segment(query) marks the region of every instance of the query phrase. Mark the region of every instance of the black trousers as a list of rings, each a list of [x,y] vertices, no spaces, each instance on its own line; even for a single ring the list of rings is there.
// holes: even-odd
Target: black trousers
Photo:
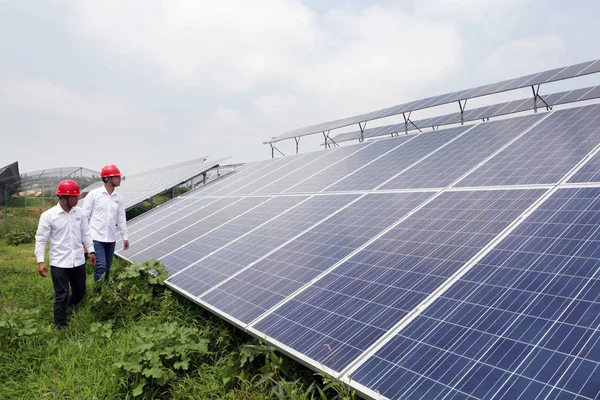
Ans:
[[[67,307],[76,305],[84,298],[86,291],[86,277],[85,264],[80,266],[72,268],[62,268],[51,266],[51,275],[55,293],[54,312],[54,322],[57,327],[67,327]],[[71,295],[69,295],[69,284],[71,289]]]

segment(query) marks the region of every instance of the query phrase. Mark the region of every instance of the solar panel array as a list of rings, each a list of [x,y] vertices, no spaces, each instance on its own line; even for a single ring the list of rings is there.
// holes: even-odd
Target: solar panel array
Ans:
[[[600,59],[537,73],[496,83],[427,98],[348,118],[331,121],[294,130],[276,137],[264,143],[272,143],[283,140],[327,131],[368,121],[400,114],[404,114],[423,109],[464,100],[526,87],[533,86],[600,72]]]
[[[351,140],[358,140],[419,130],[473,121],[533,110],[537,108],[546,108],[580,101],[591,100],[600,98],[600,86],[596,86],[550,94],[539,98],[530,98],[517,100],[466,110],[462,113],[453,113],[415,121],[410,121],[406,123],[395,124],[366,129],[362,131],[355,131],[343,133],[331,138],[336,144]]]
[[[207,157],[203,157],[176,164],[165,166],[135,174],[127,175],[125,180],[119,188],[119,192],[123,194],[126,209],[130,209],[143,202],[153,197],[169,191],[178,186],[184,183],[200,176],[209,170],[218,166],[219,162],[207,162]],[[86,193],[103,185],[102,180],[85,188],[82,192]]]
[[[157,257],[170,271],[169,287],[311,367],[347,383],[366,397],[376,399],[597,399],[600,392],[600,105],[592,105],[370,142],[248,164],[225,179],[186,194],[129,222],[131,248],[118,254],[134,262]]]

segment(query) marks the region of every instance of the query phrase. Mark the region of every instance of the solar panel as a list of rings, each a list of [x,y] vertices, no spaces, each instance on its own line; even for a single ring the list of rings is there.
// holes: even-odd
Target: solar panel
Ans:
[[[537,184],[547,184],[556,183],[593,149],[598,145],[600,138],[600,105],[593,105],[583,107],[557,111],[533,128],[503,151],[478,168],[471,174],[460,181],[457,186],[483,186]]]
[[[332,370],[340,372],[451,276],[507,226],[542,194],[542,190],[504,191],[447,192],[429,203],[317,282],[254,325],[254,329],[326,366]],[[393,203],[403,201],[399,198],[389,200]]]
[[[211,291],[199,298],[242,322],[249,323],[292,293],[344,258],[431,195],[430,193],[411,193],[394,195],[369,195],[361,199],[273,253],[257,262],[236,276],[222,283]]]
[[[588,162],[570,178],[568,182],[575,183],[600,182],[600,154],[596,153]]]
[[[255,194],[282,193],[297,183],[313,176],[335,164],[341,161],[360,150],[367,148],[371,144],[365,144],[363,145],[358,145],[342,147],[326,152],[325,156],[295,171],[291,174],[280,180],[263,187],[253,193]]]
[[[323,170],[315,175],[299,182],[287,189],[285,193],[303,193],[318,192],[352,173],[361,169],[385,155],[414,138],[415,137],[404,137],[402,138],[396,138],[374,142],[371,144],[363,145],[361,151],[356,152]]]
[[[130,234],[131,243],[129,251],[131,255],[129,257],[134,261],[143,261],[153,258],[158,258],[182,244],[209,230],[210,223],[214,220],[225,222],[233,217],[266,200],[266,198],[252,198],[248,199],[222,198],[203,206],[197,206],[192,210],[188,210],[182,218],[177,215],[170,219],[163,220],[160,227],[156,226],[152,227],[149,234],[141,237],[136,234]],[[222,210],[226,212],[218,213]]]
[[[600,60],[594,60],[588,62],[533,74],[527,76],[475,88],[414,101],[357,116],[323,123],[297,129],[278,136],[264,143],[271,143],[286,139],[323,132],[371,120],[414,111],[467,99],[529,86],[552,82],[564,79],[600,72]]]
[[[353,380],[386,398],[418,399],[465,398],[490,399],[596,399],[600,392],[600,335],[599,328],[600,292],[600,240],[598,234],[600,202],[600,188],[560,189],[547,201],[452,286],[351,374]]]
[[[247,267],[289,241],[300,235],[306,230],[333,214],[352,201],[357,199],[359,195],[339,195],[337,196],[314,196],[275,218],[233,241],[226,246],[204,258],[197,261],[178,274],[169,278],[168,282],[184,292],[194,296],[198,296]]]
[[[600,98],[600,86],[595,86],[541,96],[541,99],[536,99],[530,98],[511,101],[477,108],[469,110],[465,110],[462,116],[458,112],[419,120],[411,121],[408,125],[408,131],[415,131],[415,130],[473,121],[486,118],[492,118],[519,112],[535,110],[535,107],[542,108],[549,106],[563,105],[574,102]],[[364,138],[369,138],[393,134],[406,131],[405,123],[401,123],[366,129],[363,132],[359,131],[347,132],[333,137],[333,140],[337,143]]]
[[[514,139],[525,132],[547,115],[534,114],[526,116],[480,124],[476,126],[455,141],[431,156],[421,163],[383,184],[381,189],[434,188],[446,187],[459,178]]]
[[[130,222],[132,249],[118,252],[137,262],[159,257],[171,274],[166,284],[191,300],[321,372],[343,380],[368,398],[479,398],[593,398],[599,397],[600,328],[600,235],[600,183],[589,183],[598,172],[600,105],[544,113],[400,137],[257,163],[203,189],[194,190]],[[537,74],[525,80],[548,79]]]
[[[207,157],[202,157],[197,159],[158,168],[140,173],[128,175],[126,179],[118,190],[123,196],[125,209],[130,209],[143,202],[153,197],[169,191],[174,188],[186,182],[199,177],[209,170],[218,166],[220,162],[206,162]],[[100,181],[84,188],[83,192],[87,192],[102,186],[103,182]]]
[[[439,150],[445,145],[458,137],[468,131],[472,127],[459,127],[446,130],[425,133],[415,136],[402,146],[396,148],[391,152],[370,164],[360,169],[341,180],[332,184],[323,190],[327,191],[365,190],[377,187],[402,171],[409,168],[423,158]]]
[[[306,199],[306,197],[300,196],[287,196],[281,197],[270,198],[252,209],[236,218],[232,219],[215,229],[199,237],[185,235],[191,240],[172,251],[162,256],[157,258],[167,266],[169,274],[173,274],[188,266],[247,232],[279,215],[291,207],[295,206],[301,201]]]

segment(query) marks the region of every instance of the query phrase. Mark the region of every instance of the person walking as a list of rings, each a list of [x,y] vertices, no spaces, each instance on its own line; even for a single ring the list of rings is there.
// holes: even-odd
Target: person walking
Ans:
[[[54,323],[57,328],[65,328],[67,324],[67,307],[77,305],[84,297],[86,293],[86,278],[84,248],[82,244],[87,248],[90,264],[95,265],[96,259],[90,230],[82,208],[77,207],[78,199],[81,194],[79,185],[71,180],[63,180],[58,184],[56,192],[59,198],[58,204],[41,214],[35,237],[35,254],[38,265],[38,273],[43,277],[48,277],[48,270],[45,260],[46,243],[50,243],[50,270],[55,294],[54,309]],[[69,285],[71,290],[71,295],[69,295]]]
[[[117,229],[120,233],[123,240],[124,250],[128,250],[129,244],[123,197],[115,188],[120,186],[122,176],[120,170],[114,165],[107,165],[101,169],[101,177],[104,183],[102,187],[90,191],[85,198],[83,207],[86,218],[89,224],[96,253],[96,264],[94,268],[94,282],[99,281],[103,275],[108,280],[110,270],[115,250]]]

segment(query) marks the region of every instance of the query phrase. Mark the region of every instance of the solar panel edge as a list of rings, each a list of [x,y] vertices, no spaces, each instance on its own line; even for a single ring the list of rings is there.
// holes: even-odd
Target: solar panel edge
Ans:
[[[497,235],[472,257],[458,270],[400,321],[399,321],[385,334],[368,348],[363,354],[358,357],[341,372],[341,377],[351,377],[368,359],[372,357],[389,342],[428,307],[444,293],[448,290],[463,276],[471,269],[476,266],[479,261],[500,243],[536,210],[556,192],[560,188],[556,187],[542,192],[539,198],[524,211],[511,223]]]

